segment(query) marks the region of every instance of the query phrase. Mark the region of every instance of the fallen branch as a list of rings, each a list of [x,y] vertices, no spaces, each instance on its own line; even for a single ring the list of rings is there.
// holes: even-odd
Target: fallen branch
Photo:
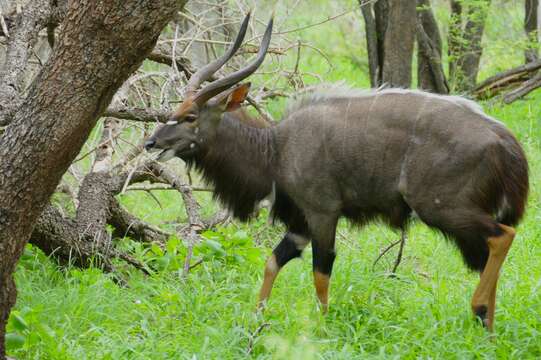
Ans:
[[[34,230],[30,238],[29,242],[42,250],[46,255],[54,258],[60,263],[73,265],[84,268],[91,266],[91,265],[100,266],[106,271],[111,272],[115,269],[109,259],[116,257],[128,262],[132,266],[148,274],[148,271],[145,266],[128,255],[95,242],[95,238],[89,233],[80,233],[75,220],[63,217],[58,210],[52,206],[48,206],[43,212],[36,223]]]
[[[539,74],[525,82],[517,88],[511,91],[505,95],[503,99],[504,103],[509,104],[523,97],[540,87],[541,87],[541,74]]]
[[[114,227],[113,236],[121,238],[128,236],[133,239],[139,241],[150,243],[156,242],[163,243],[171,236],[171,234],[147,223],[139,219],[131,214],[121,206],[119,202],[115,199],[111,205],[110,212],[110,217],[107,222]]]
[[[472,95],[478,99],[486,99],[497,95],[511,88],[518,86],[533,77],[541,67],[541,60],[536,61],[516,67],[494,75],[488,78],[475,87],[472,92]]]

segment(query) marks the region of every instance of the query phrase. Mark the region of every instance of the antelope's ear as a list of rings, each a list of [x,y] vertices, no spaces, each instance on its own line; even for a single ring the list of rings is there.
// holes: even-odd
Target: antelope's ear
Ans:
[[[227,112],[236,110],[240,107],[242,103],[247,97],[251,84],[250,82],[239,85],[230,92],[226,98],[224,105],[224,112]]]

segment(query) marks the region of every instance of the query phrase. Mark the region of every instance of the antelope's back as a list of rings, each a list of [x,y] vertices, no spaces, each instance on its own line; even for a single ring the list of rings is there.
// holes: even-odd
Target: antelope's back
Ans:
[[[451,180],[465,183],[472,180],[467,176],[482,162],[486,149],[495,146],[505,146],[505,142],[516,142],[510,132],[499,122],[484,114],[475,103],[459,97],[438,95],[417,91],[392,89],[380,91],[356,93],[352,92],[336,96],[332,91],[326,94],[314,94],[296,104],[277,128],[280,168],[283,180],[313,196],[317,195],[339,207],[343,207],[345,203],[360,201],[378,203],[394,200],[399,192],[422,191],[421,187],[428,181],[441,183],[444,188]],[[455,191],[456,187],[447,186],[443,191]]]

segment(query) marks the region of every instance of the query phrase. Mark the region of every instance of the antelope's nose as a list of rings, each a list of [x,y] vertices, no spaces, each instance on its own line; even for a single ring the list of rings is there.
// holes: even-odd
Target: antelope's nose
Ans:
[[[144,146],[145,150],[149,151],[149,150],[153,148],[156,143],[156,141],[152,140],[147,140],[146,142],[145,140]]]

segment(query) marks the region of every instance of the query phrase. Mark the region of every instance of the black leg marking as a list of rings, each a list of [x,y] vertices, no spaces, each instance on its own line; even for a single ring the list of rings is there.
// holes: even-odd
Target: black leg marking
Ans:
[[[307,238],[304,243],[302,242],[305,238],[299,235],[288,232],[277,246],[273,251],[276,258],[277,265],[281,268],[282,267],[293,258],[300,257],[304,248],[308,243]]]
[[[317,271],[321,273],[329,276],[331,275],[334,262],[336,256],[334,248],[327,248],[318,246],[315,244],[313,244],[313,267],[314,271]]]

